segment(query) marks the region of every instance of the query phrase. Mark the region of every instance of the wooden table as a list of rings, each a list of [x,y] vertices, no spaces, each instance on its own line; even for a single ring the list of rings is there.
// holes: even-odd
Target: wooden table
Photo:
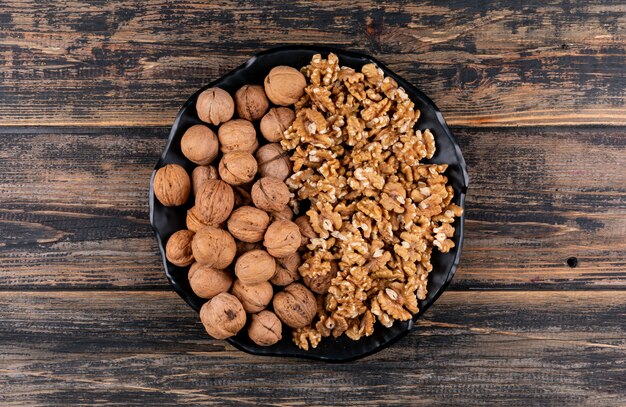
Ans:
[[[395,404],[400,405],[625,405],[626,393],[626,3],[612,0],[566,1],[430,2],[418,6],[405,2],[328,1],[319,3],[282,1],[266,2],[119,1],[114,4],[9,0],[0,3],[0,405],[138,404],[329,405]],[[192,92],[265,48],[292,43],[328,44],[371,54],[426,92],[443,111],[462,147],[472,181],[467,200],[467,231],[461,265],[451,286],[411,334],[390,348],[360,361],[339,365],[246,355],[224,342],[208,339],[194,312],[168,287],[148,220],[148,180],[178,108]]]

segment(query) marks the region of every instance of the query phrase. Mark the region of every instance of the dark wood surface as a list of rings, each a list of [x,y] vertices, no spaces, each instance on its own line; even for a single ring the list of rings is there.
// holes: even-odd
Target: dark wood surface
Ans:
[[[329,405],[626,405],[626,4],[613,0],[574,1],[426,2],[208,2],[124,1],[114,3],[0,1],[0,405],[136,404]],[[147,216],[148,177],[162,149],[176,111],[193,91],[265,48],[291,43],[319,43],[370,53],[423,90],[439,105],[462,147],[470,173],[465,244],[461,264],[453,283],[413,332],[392,347],[363,360],[341,365],[248,355],[205,335],[196,315],[168,287]]]

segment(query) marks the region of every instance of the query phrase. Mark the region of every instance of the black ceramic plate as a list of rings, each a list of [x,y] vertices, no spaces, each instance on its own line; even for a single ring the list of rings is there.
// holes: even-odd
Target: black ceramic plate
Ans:
[[[453,202],[462,207],[468,183],[466,166],[459,147],[439,110],[427,96],[373,58],[362,54],[323,47],[303,46],[289,46],[269,50],[258,54],[239,67],[199,90],[187,100],[174,121],[165,149],[154,171],[166,164],[177,163],[191,171],[194,165],[183,156],[180,149],[180,140],[186,129],[201,122],[197,116],[195,108],[196,99],[200,92],[209,87],[217,86],[233,94],[240,87],[246,84],[262,84],[264,78],[271,68],[278,65],[288,65],[298,69],[308,64],[313,54],[320,53],[325,57],[329,52],[337,53],[341,65],[349,66],[358,70],[365,64],[373,62],[405,89],[422,114],[416,126],[420,129],[431,129],[436,139],[436,155],[428,162],[449,164],[447,175],[455,193]],[[293,344],[290,331],[286,330],[281,341],[271,347],[262,347],[255,344],[248,338],[245,329],[237,336],[227,340],[236,347],[251,354],[291,356],[338,362],[353,360],[371,354],[388,346],[406,334],[413,327],[414,323],[438,298],[452,279],[459,261],[463,237],[463,217],[455,221],[454,249],[444,255],[434,249],[432,258],[433,270],[429,276],[427,298],[420,302],[420,312],[409,321],[396,323],[389,329],[378,324],[373,335],[354,342],[345,336],[335,339],[325,337],[316,349],[305,351],[298,348]],[[187,278],[188,267],[176,267],[165,259],[165,244],[170,235],[179,229],[185,229],[186,210],[192,206],[191,202],[182,207],[163,207],[154,197],[152,186],[154,175],[153,171],[150,192],[150,221],[156,235],[167,277],[175,290],[197,312],[205,301],[191,291]]]

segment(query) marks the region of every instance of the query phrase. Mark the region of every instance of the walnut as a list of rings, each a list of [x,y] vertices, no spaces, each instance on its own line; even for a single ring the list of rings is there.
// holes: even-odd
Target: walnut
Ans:
[[[231,293],[240,300],[247,313],[256,313],[266,308],[266,307],[270,302],[273,296],[273,289],[271,284],[266,281],[255,284],[245,284],[240,279],[236,279],[232,287]]]
[[[184,168],[176,164],[168,164],[158,170],[154,176],[153,187],[155,195],[159,202],[166,207],[183,205],[187,200],[189,196],[191,188],[190,178]]]
[[[258,85],[244,85],[235,93],[235,99],[237,110],[239,117],[250,121],[254,121],[262,118],[269,106],[268,100],[262,87]]]
[[[234,259],[236,251],[236,244],[234,238],[226,231],[210,226],[208,226],[196,232],[192,242],[192,250],[195,260],[199,263],[219,269],[223,269],[230,265]]]
[[[308,276],[303,277],[304,282],[314,293],[319,294],[326,294],[331,286],[332,280],[337,274],[338,270],[338,266],[335,262],[331,262],[331,271],[312,277]]]
[[[293,222],[285,220],[276,220],[270,224],[264,236],[263,244],[269,253],[273,256],[278,258],[288,256],[296,252],[300,246],[302,240],[298,226]]]
[[[305,326],[305,327],[293,330],[292,332],[293,342],[300,348],[308,351],[309,347],[316,348],[322,339],[319,331],[309,326]]]
[[[275,259],[264,250],[254,250],[242,254],[237,260],[235,266],[235,274],[243,283],[250,284],[257,284],[269,280],[274,275],[276,268],[276,264]]]
[[[272,311],[264,310],[257,314],[252,315],[250,324],[248,328],[248,335],[252,341],[261,346],[270,346],[275,344],[282,339],[282,325],[280,320]]]
[[[235,151],[244,151],[252,154],[258,147],[258,141],[255,128],[250,121],[242,119],[233,119],[221,125],[218,130],[219,145],[222,153],[227,153]]]
[[[276,143],[270,143],[259,148],[255,154],[255,157],[258,163],[258,167],[259,173],[262,177],[269,176],[280,179],[283,182],[291,173],[292,164],[287,153],[285,153],[280,145]]]
[[[243,151],[236,151],[225,154],[222,158],[219,164],[218,170],[222,180],[232,185],[241,185],[253,180],[257,172],[257,162],[251,154]]]
[[[251,206],[253,202],[252,203],[252,198],[250,193],[248,192],[247,185],[242,186],[233,186],[233,190],[235,199],[235,207],[246,206]]]
[[[246,320],[246,313],[240,301],[233,295],[226,293],[220,293],[204,304],[200,311],[200,318],[208,334],[217,339],[225,339],[235,335],[245,326]]]
[[[198,192],[200,190],[202,185],[208,180],[213,180],[218,179],[218,173],[216,168],[212,166],[197,166],[192,172],[191,178],[192,184],[192,189],[195,196]]]
[[[309,216],[305,214],[296,218],[294,221],[299,228],[302,238],[301,247],[308,245],[311,239],[316,239],[319,237],[313,228],[310,220]]]
[[[227,184],[220,180],[207,180],[196,195],[195,206],[195,213],[202,222],[208,225],[216,225],[225,221],[230,215],[234,206],[234,194],[232,188]]]
[[[209,299],[223,292],[227,292],[230,288],[233,281],[232,275],[224,270],[220,270],[195,262],[197,263],[193,263],[188,273],[188,279],[192,290],[199,298]]]
[[[227,222],[228,231],[237,239],[246,242],[258,242],[262,240],[270,221],[269,215],[265,212],[256,208],[248,206],[242,206],[235,210],[231,215]]]
[[[191,248],[191,242],[195,232],[188,230],[179,230],[170,236],[166,245],[166,257],[169,262],[177,266],[186,266],[192,263],[194,259]]]
[[[210,88],[203,91],[198,97],[196,103],[196,108],[198,116],[202,121],[216,125],[216,126],[231,119],[234,113],[235,104],[229,93],[219,88]]]
[[[261,119],[260,126],[261,132],[265,139],[271,142],[278,142],[282,140],[284,131],[290,127],[296,117],[292,109],[284,107],[279,107],[277,108],[271,108],[267,114]]]
[[[285,286],[294,282],[300,278],[298,271],[298,268],[301,263],[301,258],[299,253],[296,252],[286,257],[276,259],[276,271],[274,275],[270,280],[271,283],[278,286]]]
[[[273,303],[274,311],[281,321],[292,328],[301,328],[311,323],[317,312],[317,305],[316,300],[312,292],[302,285],[297,283],[292,283],[286,287],[283,291],[278,293],[274,296]]]
[[[292,220],[294,216],[294,214],[292,210],[289,206],[285,206],[284,208],[279,211],[270,211],[269,213],[272,220],[282,219],[283,220]]]
[[[181,150],[185,157],[196,164],[201,165],[208,165],[217,157],[219,149],[219,142],[214,132],[206,126],[202,125],[195,125],[187,129],[181,140]]]
[[[251,195],[255,206],[266,211],[280,211],[289,204],[290,197],[290,193],[289,189],[285,183],[279,179],[272,177],[262,177],[252,187]]]
[[[198,214],[195,206],[187,211],[186,221],[187,229],[192,230],[190,231],[196,232],[201,229],[207,226],[200,218]]]
[[[275,104],[281,106],[287,106],[296,103],[304,94],[304,89],[306,86],[306,79],[297,69],[287,66],[275,66],[266,77],[264,83],[265,92],[270,100]]]
[[[264,250],[264,248],[262,244],[262,242],[256,242],[252,243],[248,242],[236,241],[237,250],[236,252],[236,256],[234,257],[238,258],[245,253],[250,251],[257,250]]]

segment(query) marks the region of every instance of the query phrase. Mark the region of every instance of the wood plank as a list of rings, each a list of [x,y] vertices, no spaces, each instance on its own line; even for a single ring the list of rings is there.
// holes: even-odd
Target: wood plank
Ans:
[[[624,238],[626,227],[626,129],[622,128],[532,128],[477,130],[455,129],[469,167],[470,187],[467,199],[467,231],[461,265],[452,287],[458,289],[487,288],[609,288],[626,286],[626,249]],[[167,288],[157,248],[148,223],[148,190],[150,174],[167,137],[167,128],[60,128],[0,129],[0,287],[16,289],[135,287],[140,288]],[[576,268],[568,267],[567,258],[577,258]]]
[[[450,1],[444,4],[426,3],[351,1],[330,1],[312,4],[308,1],[246,2],[179,2],[126,0],[108,4],[68,1],[63,4],[14,0],[0,4],[0,125],[61,125],[136,126],[169,125],[185,99],[198,88],[244,62],[255,53],[276,45],[304,43],[332,45],[371,54],[426,92],[437,103],[451,124],[467,126],[569,124],[626,124],[626,83],[622,75],[626,59],[626,4],[609,0],[576,1],[546,0],[487,2]]]
[[[430,405],[443,403],[447,405],[593,405],[614,406],[626,403],[626,323],[626,291],[566,292],[446,292],[414,331],[395,345],[361,361],[339,365],[291,359],[251,356],[236,350],[224,342],[209,339],[198,322],[197,315],[171,292],[0,292],[0,345],[3,351],[0,369],[0,402],[4,405],[66,405],[67,401],[82,405],[174,403],[257,405]]]

